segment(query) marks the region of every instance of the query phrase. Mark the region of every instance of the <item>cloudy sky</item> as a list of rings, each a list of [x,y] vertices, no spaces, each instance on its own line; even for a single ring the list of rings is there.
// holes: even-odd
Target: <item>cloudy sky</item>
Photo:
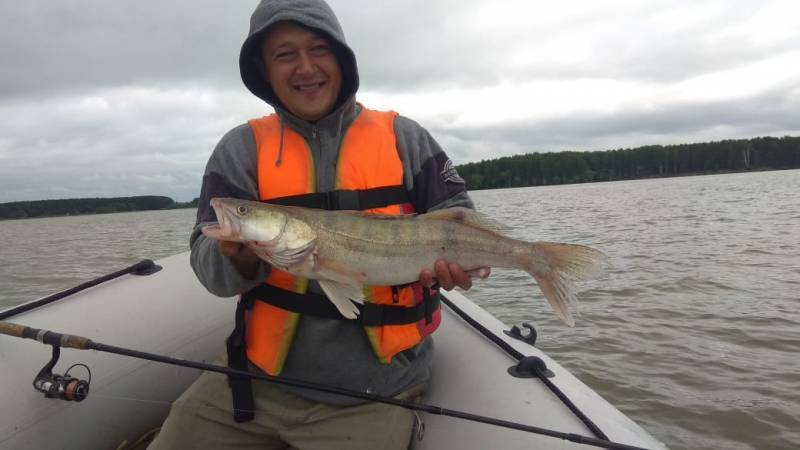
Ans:
[[[796,1],[630,0],[562,0],[558,2],[531,0],[408,0],[398,1],[330,0],[359,59],[361,81],[358,100],[373,108],[396,110],[426,126],[457,164],[519,153],[567,150],[602,150],[643,145],[800,134],[800,3]],[[216,142],[228,129],[272,110],[246,90],[238,77],[238,51],[256,0],[167,0],[156,2],[125,0],[0,0],[0,202],[56,198],[143,195],[167,195],[182,201],[198,196],[203,167]]]

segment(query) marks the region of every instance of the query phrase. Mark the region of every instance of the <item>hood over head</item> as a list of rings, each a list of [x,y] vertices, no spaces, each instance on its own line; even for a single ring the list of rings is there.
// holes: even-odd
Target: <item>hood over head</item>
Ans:
[[[324,37],[331,43],[342,72],[342,86],[333,110],[354,96],[358,88],[359,82],[355,55],[347,44],[339,22],[330,6],[322,0],[261,0],[251,17],[249,33],[242,46],[239,59],[240,71],[243,82],[252,93],[274,107],[282,109],[286,109],[267,82],[263,78],[257,66],[256,59],[260,54],[263,32],[272,25],[281,21],[292,21],[310,29]]]

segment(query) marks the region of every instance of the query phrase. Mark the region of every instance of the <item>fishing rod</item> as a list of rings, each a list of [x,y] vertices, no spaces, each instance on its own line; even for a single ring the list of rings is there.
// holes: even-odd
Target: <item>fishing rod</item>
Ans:
[[[0,311],[0,320],[5,320],[10,317],[20,314],[63,299],[76,293],[128,274],[143,276],[149,275],[159,271],[163,268],[149,259],[143,259],[137,263],[117,271],[94,279],[65,290],[34,301],[28,302],[7,310]]]
[[[57,360],[60,353],[60,347],[82,350],[93,350],[184,367],[255,379],[300,388],[308,389],[402,407],[410,410],[445,416],[548,436],[576,443],[615,450],[647,450],[640,447],[590,437],[572,433],[567,433],[431,405],[404,400],[282,377],[233,369],[226,367],[166,356],[95,342],[85,337],[54,332],[4,321],[0,321],[0,333],[14,337],[35,340],[53,347],[53,358],[40,372],[48,373]],[[54,392],[49,395],[45,391],[45,396],[70,400],[81,401],[88,396],[89,382],[75,379],[67,375],[63,376],[51,374],[52,378],[65,377],[69,379],[67,385],[61,386],[64,391]],[[42,391],[36,385],[36,379],[33,386]]]

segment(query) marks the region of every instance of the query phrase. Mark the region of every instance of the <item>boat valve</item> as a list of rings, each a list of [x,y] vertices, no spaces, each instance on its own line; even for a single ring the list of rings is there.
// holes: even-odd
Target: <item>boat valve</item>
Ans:
[[[63,400],[80,402],[88,396],[91,377],[91,373],[86,365],[82,364],[76,364],[72,366],[62,375],[52,372],[52,368],[56,363],[60,355],[60,346],[53,346],[53,352],[51,360],[42,368],[33,380],[33,386],[35,390],[44,393],[46,398],[54,398]],[[84,366],[89,374],[89,380],[84,380],[70,376],[68,371],[77,366]]]

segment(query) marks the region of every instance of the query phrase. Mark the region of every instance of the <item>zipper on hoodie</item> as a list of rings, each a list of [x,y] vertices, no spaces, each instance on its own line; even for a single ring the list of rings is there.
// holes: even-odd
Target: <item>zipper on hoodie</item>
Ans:
[[[319,161],[320,167],[315,162],[315,169],[317,181],[317,189],[329,189],[327,180],[323,179],[324,176],[327,171],[321,166],[325,164],[325,154],[319,128],[314,124],[312,124],[310,130],[311,138],[308,142],[309,147],[312,149],[312,154],[314,155],[314,159]]]

